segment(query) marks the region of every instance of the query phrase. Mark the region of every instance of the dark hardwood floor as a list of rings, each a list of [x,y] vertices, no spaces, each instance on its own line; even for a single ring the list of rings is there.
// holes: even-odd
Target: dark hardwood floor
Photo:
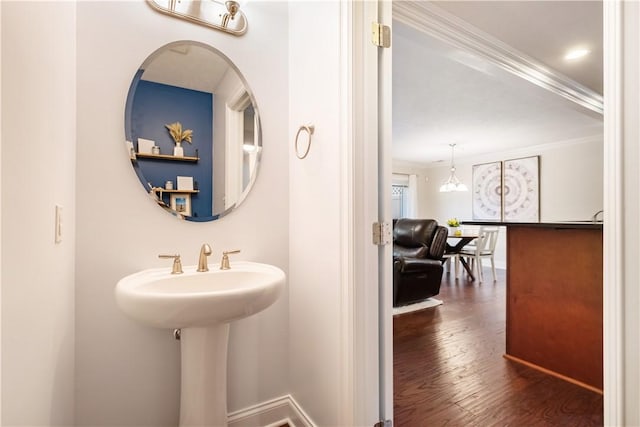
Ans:
[[[440,293],[437,297],[445,302],[441,306],[394,317],[394,425],[399,427],[434,426],[603,426],[603,400],[601,395],[532,369],[509,361],[502,357],[505,349],[505,272],[498,269],[498,281],[493,284],[490,269],[485,269],[486,283],[469,282],[465,274],[457,281],[445,271]]]

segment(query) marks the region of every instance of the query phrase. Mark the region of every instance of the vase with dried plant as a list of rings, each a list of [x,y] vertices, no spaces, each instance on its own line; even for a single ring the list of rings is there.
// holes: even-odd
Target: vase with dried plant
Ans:
[[[193,131],[189,129],[183,130],[181,122],[176,122],[171,124],[165,125],[175,143],[174,152],[174,156],[179,157],[183,157],[184,155],[183,147],[181,145],[182,141],[185,141],[191,144],[192,142]]]

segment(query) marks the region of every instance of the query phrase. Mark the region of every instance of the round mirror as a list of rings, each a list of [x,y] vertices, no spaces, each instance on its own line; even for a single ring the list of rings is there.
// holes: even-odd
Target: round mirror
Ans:
[[[135,75],[130,87],[125,110],[125,133],[132,164],[143,186],[161,207],[179,218],[194,221],[210,221],[226,215],[244,200],[256,178],[262,148],[259,114],[253,95],[240,72],[226,56],[210,46],[192,41],[180,41],[163,46],[148,57]]]

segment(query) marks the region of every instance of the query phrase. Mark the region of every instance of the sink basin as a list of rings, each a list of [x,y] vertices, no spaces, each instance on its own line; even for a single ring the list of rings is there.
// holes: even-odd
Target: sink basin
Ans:
[[[285,275],[279,268],[265,264],[251,262],[235,261],[230,270],[219,270],[216,265],[207,272],[196,272],[196,266],[184,267],[184,274],[171,274],[168,267],[144,270],[125,277],[118,282],[115,290],[118,307],[128,316],[147,325],[162,328],[177,328],[204,327],[234,321],[258,313],[273,304],[278,298],[284,287]]]

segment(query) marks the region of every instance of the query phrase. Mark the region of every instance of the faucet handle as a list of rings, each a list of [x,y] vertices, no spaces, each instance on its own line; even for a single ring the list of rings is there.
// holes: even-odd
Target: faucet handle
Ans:
[[[223,251],[223,256],[221,261],[220,268],[222,270],[226,270],[230,269],[229,257],[227,256],[230,254],[236,254],[242,252],[239,250],[235,250],[231,251]]]
[[[180,254],[161,254],[157,256],[162,259],[172,259],[174,260],[172,268],[171,274],[182,274],[183,272],[182,267],[181,258]]]

